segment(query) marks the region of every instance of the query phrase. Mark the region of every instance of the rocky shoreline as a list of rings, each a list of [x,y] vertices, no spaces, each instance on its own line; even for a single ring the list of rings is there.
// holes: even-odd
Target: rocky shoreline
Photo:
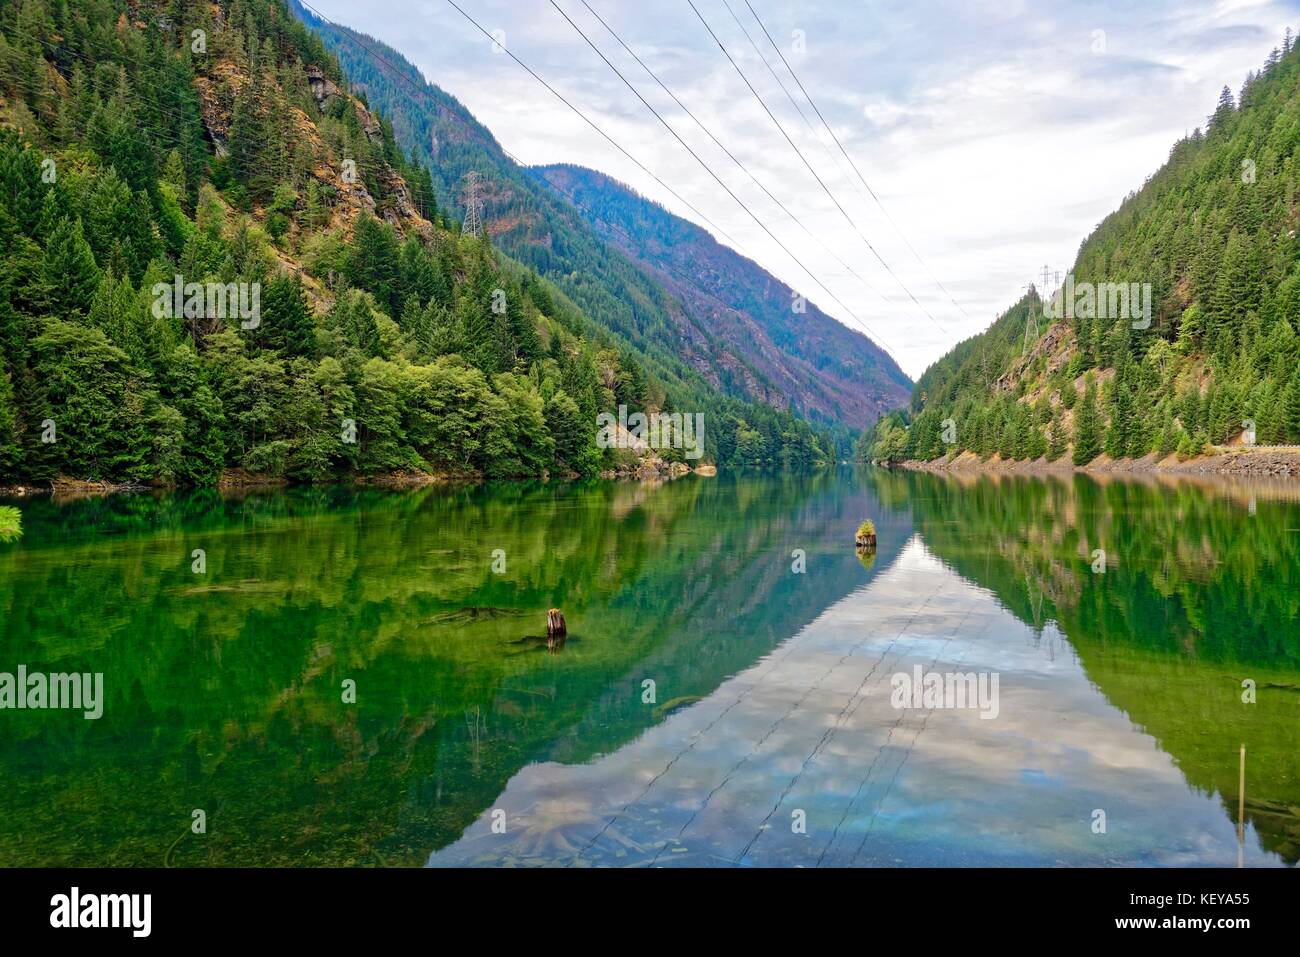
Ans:
[[[1139,459],[1111,459],[1104,455],[1084,466],[1075,466],[1066,458],[1050,463],[1045,458],[1029,461],[1006,460],[996,455],[985,461],[970,451],[931,461],[910,460],[894,464],[898,467],[916,471],[941,472],[981,472],[1005,474],[1066,474],[1075,473],[1109,475],[1122,474],[1219,475],[1300,479],[1300,447],[1269,447],[1229,446],[1215,448],[1214,452],[1180,461],[1175,454],[1161,459],[1152,454]]]
[[[712,465],[703,465],[693,468],[683,462],[669,462],[653,457],[639,459],[637,464],[599,472],[598,476],[603,479],[630,479],[651,480],[680,478],[690,473],[706,477],[717,476],[717,467]]]
[[[58,498],[101,496],[129,492],[144,492],[170,488],[136,483],[116,483],[79,480],[61,476],[50,482],[16,485],[0,485],[0,497],[11,498],[52,495]],[[441,484],[482,482],[485,476],[477,472],[447,473],[396,472],[371,475],[359,475],[321,484],[352,484],[362,487],[385,488],[411,488]],[[636,466],[624,466],[598,473],[599,478],[609,480],[661,481],[675,479],[690,474],[706,477],[716,476],[717,468],[713,465],[703,465],[693,468],[681,462],[669,463],[659,459],[641,459]],[[237,469],[224,472],[215,487],[222,490],[259,490],[288,488],[294,484],[283,478],[259,475]],[[547,475],[540,478],[554,480],[569,480],[581,478],[577,473]]]

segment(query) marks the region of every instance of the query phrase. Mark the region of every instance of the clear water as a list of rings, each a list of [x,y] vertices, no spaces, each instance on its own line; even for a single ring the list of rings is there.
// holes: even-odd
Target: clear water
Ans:
[[[1237,865],[1292,865],[1300,855],[1300,488],[1064,478],[961,478],[848,470],[805,477],[723,476],[662,484],[510,484],[387,492],[324,489],[223,497],[215,493],[23,502],[23,537],[0,547],[0,670],[103,672],[106,703],[99,721],[68,711],[0,710],[0,864],[519,866]],[[998,676],[997,708],[894,707],[894,675],[932,672]],[[852,533],[868,516],[878,525],[878,552],[859,558]],[[570,636],[550,647],[543,633],[547,608],[564,609]],[[1246,746],[1244,823],[1238,832],[1240,754]],[[207,832],[193,833],[194,810],[203,810]]]

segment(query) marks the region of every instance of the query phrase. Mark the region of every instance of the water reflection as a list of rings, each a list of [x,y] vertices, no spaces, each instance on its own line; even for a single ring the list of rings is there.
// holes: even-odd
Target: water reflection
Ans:
[[[21,503],[24,537],[0,547],[0,669],[104,671],[107,703],[98,723],[55,712],[5,712],[0,747],[0,864],[554,865],[1233,864],[1239,746],[1248,746],[1244,864],[1294,863],[1300,854],[1298,741],[1300,512],[1292,486],[1227,488],[1178,483],[838,473],[804,477],[723,476],[651,486],[609,483],[430,488],[408,493],[321,489],[227,497],[214,493]],[[1001,701],[995,721],[971,711],[892,708],[890,676],[917,666],[944,671],[999,673]],[[864,517],[876,522],[879,552],[863,562],[852,544]],[[545,634],[549,608],[567,617],[565,640]],[[209,834],[190,835],[191,809],[208,811]],[[192,572],[193,549],[205,549],[207,572]],[[356,704],[340,699],[343,681],[356,681]],[[1254,704],[1242,702],[1243,680],[1255,682]],[[505,812],[505,834],[493,832],[493,810]]]
[[[458,842],[431,855],[430,865],[694,866],[1084,865],[1230,865],[1238,854],[1235,830],[1214,799],[1189,787],[1174,761],[1100,694],[1052,625],[1045,643],[991,595],[936,559],[917,536],[887,572],[831,607],[787,643],[708,697],[611,755],[577,767],[546,761],[526,767]],[[890,701],[890,676],[918,665],[928,671],[995,672],[1001,676],[999,716],[985,721],[976,710],[897,710]],[[1275,862],[1248,830],[1246,863]],[[1096,810],[1105,811],[1106,832],[1094,832]]]
[[[608,483],[425,489],[410,493],[313,490],[225,498],[214,494],[24,503],[25,539],[0,551],[0,643],[6,662],[37,669],[105,672],[105,717],[90,724],[59,713],[8,712],[0,752],[0,863],[119,864],[418,864],[475,820],[519,769],[536,760],[580,762],[614,750],[755,661],[864,580],[857,558],[838,547],[864,515],[881,509],[866,487],[827,475],[804,478],[689,479],[659,487]],[[563,608],[570,630],[563,647],[527,639],[542,633],[551,607]],[[209,834],[201,841],[185,835],[193,807],[208,810]],[[908,535],[906,512],[884,518],[896,552]],[[643,706],[640,683],[651,674],[659,685],[658,705]],[[809,575],[791,574],[792,550],[804,549]],[[206,574],[191,571],[194,548],[206,551]],[[356,681],[356,704],[340,700],[343,681]],[[492,570],[497,549],[507,557],[503,574]]]

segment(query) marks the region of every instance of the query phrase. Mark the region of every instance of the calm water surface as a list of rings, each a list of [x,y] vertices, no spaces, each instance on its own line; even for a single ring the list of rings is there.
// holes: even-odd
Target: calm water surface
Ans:
[[[1300,851],[1300,488],[1067,478],[953,477],[848,470],[805,477],[694,476],[668,484],[494,485],[399,492],[308,490],[226,497],[213,493],[22,503],[24,536],[0,547],[0,670],[103,672],[106,702],[100,721],[61,711],[0,711],[0,865],[718,866],[1063,865],[1294,865]],[[891,678],[921,670],[998,675],[998,710],[892,707]],[[881,542],[873,559],[854,554],[852,532],[870,516]],[[563,608],[571,633],[560,647],[543,637],[546,608]],[[1238,833],[1240,748],[1246,746],[1245,822]],[[193,810],[206,811],[207,834],[191,833]],[[207,571],[193,572],[194,549],[204,550]]]

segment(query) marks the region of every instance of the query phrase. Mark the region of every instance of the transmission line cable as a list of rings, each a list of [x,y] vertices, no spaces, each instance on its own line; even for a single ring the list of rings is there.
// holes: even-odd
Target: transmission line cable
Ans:
[[[829,289],[814,274],[771,230],[698,154],[645,98],[637,89],[554,0],[550,0],[551,4],[593,50],[696,161],[777,245],[835,302],[873,335],[883,342],[883,338],[871,331],[862,320]]]
[[[768,116],[823,190],[869,250],[922,313],[942,331],[947,332],[917,298],[873,245],[828,187],[786,130],[784,126],[771,110],[704,17],[693,0],[687,0],[697,17]]]
[[[972,318],[956,300],[913,246],[864,177],[860,169],[823,115],[755,10],[749,0],[744,0],[747,7],[788,71],[855,174],[914,257],[926,270],[938,287],[966,318]]]

